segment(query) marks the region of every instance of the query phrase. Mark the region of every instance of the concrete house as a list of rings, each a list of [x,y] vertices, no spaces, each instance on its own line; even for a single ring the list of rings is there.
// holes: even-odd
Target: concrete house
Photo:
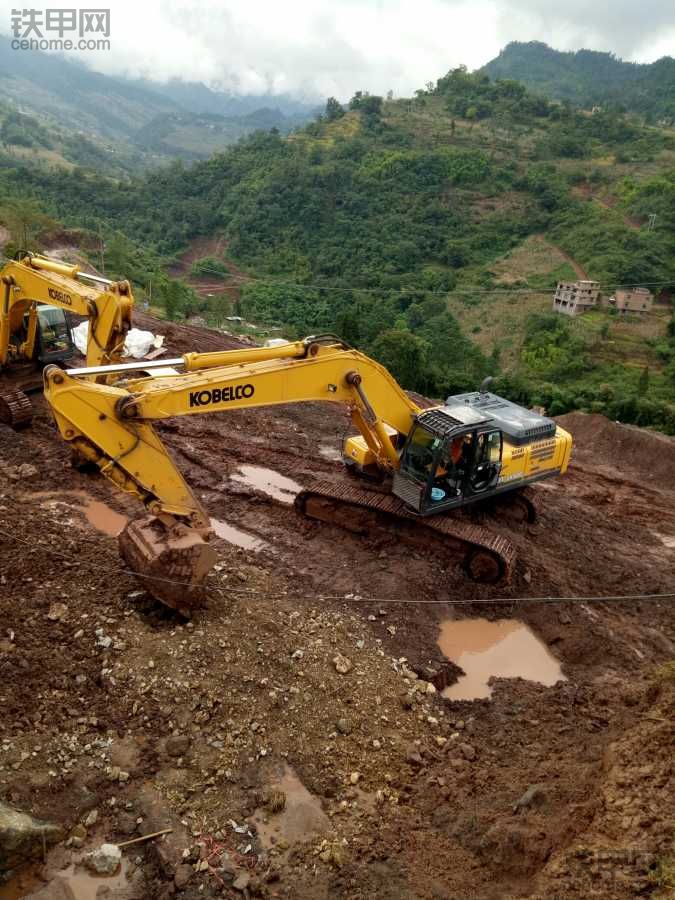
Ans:
[[[580,315],[598,305],[599,291],[599,282],[587,280],[581,280],[574,282],[558,282],[553,300],[553,311],[570,316]]]
[[[653,295],[648,289],[639,287],[628,289],[618,289],[615,294],[607,299],[607,307],[616,309],[619,314],[624,315],[644,315],[651,310],[653,302]]]

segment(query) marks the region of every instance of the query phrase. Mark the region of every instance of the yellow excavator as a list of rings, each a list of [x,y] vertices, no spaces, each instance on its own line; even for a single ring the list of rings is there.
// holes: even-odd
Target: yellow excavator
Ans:
[[[16,429],[28,426],[32,418],[32,406],[28,394],[42,388],[42,369],[49,364],[65,364],[75,353],[67,312],[88,317],[89,327],[86,359],[88,367],[116,363],[121,360],[125,337],[131,325],[131,315],[134,299],[128,281],[115,282],[82,271],[79,266],[24,251],[0,270],[2,297],[0,301],[0,421]]]
[[[209,544],[210,518],[179,472],[152,424],[166,418],[305,401],[331,401],[347,405],[358,434],[347,438],[343,451],[344,463],[355,478],[318,481],[306,486],[296,498],[295,506],[301,514],[364,534],[392,527],[400,540],[438,549],[443,556],[462,560],[471,578],[490,583],[509,578],[516,552],[508,538],[460,513],[462,507],[488,500],[493,503],[505,495],[529,517],[534,513],[523,489],[535,482],[564,473],[569,463],[572,443],[570,435],[550,419],[512,403],[484,389],[451,397],[443,405],[424,409],[412,400],[384,367],[331,335],[318,335],[277,347],[188,354],[172,360],[87,368],[65,372],[52,365],[44,370],[44,390],[61,434],[81,460],[93,463],[121,490],[137,495],[150,514],[129,524],[120,537],[120,553],[152,595],[186,614],[201,601],[206,577],[216,558]]]

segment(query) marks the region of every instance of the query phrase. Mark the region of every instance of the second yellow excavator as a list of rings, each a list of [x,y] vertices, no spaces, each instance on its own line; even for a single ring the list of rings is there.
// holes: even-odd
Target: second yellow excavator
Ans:
[[[115,282],[83,271],[81,267],[29,252],[22,252],[0,270],[2,293],[0,301],[0,421],[17,430],[30,424],[33,409],[28,394],[42,387],[42,369],[49,364],[65,364],[75,353],[67,314],[71,313],[88,318],[87,366],[118,363],[122,358],[125,337],[131,325],[131,314],[134,301],[129,281]]]
[[[462,560],[470,577],[487,583],[509,578],[516,552],[508,538],[457,513],[464,506],[507,496],[528,515],[534,514],[522,488],[566,471],[572,447],[571,436],[552,420],[483,390],[449,397],[444,405],[424,409],[412,400],[384,367],[331,335],[319,335],[278,347],[189,354],[173,360],[88,368],[67,373],[51,365],[45,371],[45,392],[62,435],[79,458],[94,463],[117,487],[140,498],[150,515],[131,523],[119,538],[122,555],[154,596],[185,613],[201,599],[205,579],[216,558],[207,540],[211,532],[210,518],[181,475],[151,423],[172,417],[307,401],[330,401],[347,405],[358,433],[346,440],[342,457],[349,471],[361,478],[326,480],[307,485],[296,498],[296,507],[302,514],[362,533],[392,527],[401,540],[436,548],[444,556]],[[108,383],[95,382],[102,375]]]

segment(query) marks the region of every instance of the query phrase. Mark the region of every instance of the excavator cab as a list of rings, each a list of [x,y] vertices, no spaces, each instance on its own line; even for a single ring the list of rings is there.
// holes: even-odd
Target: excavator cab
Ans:
[[[490,494],[497,486],[501,469],[502,445],[502,432],[488,419],[468,407],[462,410],[461,420],[452,415],[446,407],[426,411],[418,416],[403,448],[399,470],[394,474],[393,493],[421,515],[432,515],[463,505],[481,495]]]
[[[37,306],[36,358],[42,366],[72,358],[75,349],[70,330],[66,312],[59,307],[41,304]]]

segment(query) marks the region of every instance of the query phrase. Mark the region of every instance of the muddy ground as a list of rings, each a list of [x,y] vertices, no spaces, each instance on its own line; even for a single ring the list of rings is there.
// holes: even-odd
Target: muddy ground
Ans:
[[[675,441],[593,416],[567,415],[560,421],[576,438],[574,461],[566,477],[536,488],[540,519],[532,526],[491,519],[518,547],[518,563],[510,585],[492,588],[467,582],[460,568],[400,544],[393,535],[375,542],[297,517],[287,482],[270,486],[266,468],[300,485],[313,475],[339,472],[338,452],[350,422],[337,406],[310,404],[174,420],[158,428],[189,481],[229,540],[216,539],[219,561],[206,606],[187,624],[152,601],[119,562],[113,531],[141,510],[101,478],[73,471],[41,399],[33,428],[17,435],[0,426],[0,800],[63,825],[68,839],[0,889],[0,898],[30,896],[136,898],[243,896],[330,898],[557,898],[670,896],[672,891],[672,801],[673,599],[539,602],[532,598],[655,595],[675,591]],[[447,663],[437,643],[443,621],[469,618],[523,622],[561,671],[553,686],[521,678],[495,679],[490,698],[456,701],[439,691],[462,676],[462,669]],[[81,854],[105,840],[120,842],[169,826],[170,836],[126,848],[123,877],[82,886],[70,877]],[[142,320],[166,335],[170,353],[232,345],[215,333]]]

